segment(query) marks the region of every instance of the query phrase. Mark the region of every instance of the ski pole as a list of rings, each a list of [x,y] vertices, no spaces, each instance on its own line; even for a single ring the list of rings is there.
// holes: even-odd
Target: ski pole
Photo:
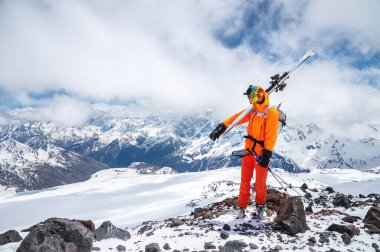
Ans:
[[[277,174],[272,170],[273,169],[268,168],[272,175],[282,187],[286,192],[288,190],[285,188],[284,187],[280,181],[280,180],[288,187],[298,194],[298,195],[302,197],[302,196],[298,191],[293,188],[291,184],[289,184],[285,181]]]
[[[271,172],[272,175],[280,185],[283,189],[285,191],[287,191],[287,187],[286,189],[283,185],[276,176],[275,176],[270,168],[267,169]]]

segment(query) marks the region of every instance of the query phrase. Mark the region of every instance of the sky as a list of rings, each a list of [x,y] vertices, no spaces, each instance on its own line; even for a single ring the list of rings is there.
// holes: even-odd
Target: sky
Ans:
[[[380,9],[380,1],[374,0],[354,1],[348,0],[322,1],[249,1],[245,0],[173,1],[166,0],[158,1],[90,0],[86,1],[56,0],[0,0],[0,124],[8,124],[12,117],[24,117],[48,120],[65,125],[75,125],[83,123],[94,114],[93,104],[101,103],[121,105],[143,108],[157,114],[172,111],[180,113],[198,113],[212,108],[217,119],[222,120],[248,106],[248,101],[242,94],[250,84],[267,87],[271,75],[283,72],[309,49],[314,49],[318,54],[296,71],[289,80],[285,91],[271,95],[271,105],[281,104],[291,121],[314,122],[337,133],[352,135],[361,134],[366,124],[379,124],[380,118],[377,113],[380,109],[380,20],[378,16]]]

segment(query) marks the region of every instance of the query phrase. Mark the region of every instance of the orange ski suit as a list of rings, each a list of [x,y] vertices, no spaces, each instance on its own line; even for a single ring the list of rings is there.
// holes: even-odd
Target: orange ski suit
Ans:
[[[269,108],[269,96],[265,91],[265,100],[262,104],[254,103],[254,111],[246,115],[237,125],[248,122],[247,131],[248,135],[259,141],[263,141],[263,146],[248,138],[245,141],[245,154],[252,153],[243,157],[242,160],[241,179],[240,190],[238,200],[238,205],[243,208],[247,207],[250,197],[250,185],[253,175],[253,171],[256,170],[256,176],[254,189],[255,191],[255,202],[258,204],[263,204],[266,202],[267,188],[266,184],[268,169],[260,166],[257,162],[256,156],[261,157],[262,155],[262,149],[273,151],[276,142],[279,117],[278,111],[274,108]],[[230,125],[243,111],[241,111],[223,122],[226,126]]]

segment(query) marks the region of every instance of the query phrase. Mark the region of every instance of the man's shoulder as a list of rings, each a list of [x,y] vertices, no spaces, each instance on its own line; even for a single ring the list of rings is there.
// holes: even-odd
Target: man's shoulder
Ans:
[[[273,116],[277,117],[279,116],[279,112],[276,107],[271,107],[268,109],[267,116],[271,116],[269,117]]]

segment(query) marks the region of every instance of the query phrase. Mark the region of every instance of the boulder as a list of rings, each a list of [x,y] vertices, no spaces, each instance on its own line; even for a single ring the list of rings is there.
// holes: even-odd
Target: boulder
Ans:
[[[17,250],[17,252],[31,252],[54,251],[58,252],[91,251],[92,245],[94,238],[94,233],[84,225],[78,221],[59,218],[51,218],[36,226],[25,238]]]
[[[369,209],[363,221],[365,223],[365,227],[366,227],[371,231],[374,233],[380,233],[380,207],[378,206],[374,206]]]
[[[145,252],[160,252],[161,250],[158,244],[156,243],[151,243],[145,246]]]
[[[17,231],[13,230],[10,230],[2,234],[0,234],[0,246],[3,245],[10,243],[18,242],[22,240],[22,238]]]
[[[346,225],[335,224],[331,224],[327,229],[327,231],[332,231],[337,232],[341,234],[347,233],[350,237],[353,237],[354,235],[358,235],[360,234],[360,230],[356,227],[352,225],[344,226]]]
[[[351,200],[345,195],[340,193],[338,194],[337,194],[333,200],[333,204],[335,207],[339,207],[339,206],[347,208],[351,206]]]
[[[335,192],[333,188],[331,187],[326,187],[324,191],[326,191],[330,194]]]
[[[102,223],[100,227],[99,228],[95,230],[95,236],[97,241],[100,241],[104,239],[115,238],[120,239],[125,241],[131,238],[131,237],[130,233],[126,230],[125,230],[118,228],[111,223],[110,221],[105,221],[107,222]]]
[[[272,188],[268,188],[270,189],[267,189],[267,196],[266,200],[268,208],[268,209],[278,212],[279,208],[283,201],[287,199],[289,197],[288,194],[284,193]]]
[[[293,196],[283,202],[278,212],[274,222],[278,224],[284,232],[290,235],[294,235],[298,233],[303,233],[309,229],[306,222],[306,217],[302,201],[299,197]]]
[[[237,252],[242,252],[244,248],[248,246],[245,242],[237,240],[232,240],[234,241],[228,241],[223,247],[222,252],[232,252],[230,251]]]

